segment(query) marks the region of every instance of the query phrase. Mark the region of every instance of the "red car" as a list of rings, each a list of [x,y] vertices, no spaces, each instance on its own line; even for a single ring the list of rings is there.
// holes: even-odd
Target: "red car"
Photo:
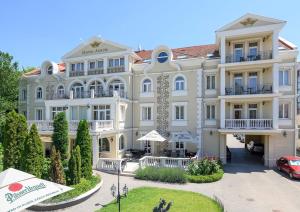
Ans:
[[[296,178],[300,179],[300,157],[294,156],[284,156],[277,160],[277,167],[279,171],[283,171],[287,173],[291,179]]]

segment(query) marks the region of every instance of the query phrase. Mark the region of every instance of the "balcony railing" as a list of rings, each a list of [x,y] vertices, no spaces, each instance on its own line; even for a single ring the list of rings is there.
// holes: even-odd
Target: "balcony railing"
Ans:
[[[80,76],[84,76],[84,71],[70,71],[69,76],[71,77]]]
[[[88,70],[88,75],[94,75],[103,74],[104,73],[104,69],[90,69],[92,70]]]
[[[272,129],[273,127],[273,120],[271,119],[225,119],[225,128],[228,129]]]
[[[88,121],[90,131],[96,132],[99,131],[113,129],[113,120],[90,120],[92,121]],[[28,122],[27,120],[28,127],[31,127],[32,124],[35,123],[37,127],[38,131],[53,131],[53,120],[29,120]],[[69,131],[72,131],[70,132],[76,131],[78,127],[79,121],[70,121],[68,122],[69,126]]]
[[[273,92],[272,88],[272,84],[266,84],[255,87],[247,87],[245,88],[242,86],[237,87],[233,88],[225,88],[225,95],[241,95],[258,94],[269,94]]]
[[[72,91],[71,90],[69,95],[64,94],[60,94],[56,93],[51,96],[50,96],[48,100],[69,99],[74,99],[91,98],[95,98],[108,97],[112,97],[115,95],[119,96],[122,98],[128,98],[127,94],[128,93],[122,90],[118,91],[108,90],[110,91],[95,91],[93,95],[91,91],[74,92]]]
[[[191,160],[190,158],[181,158],[163,157],[145,156],[143,158],[139,159],[139,166],[140,168],[144,168],[149,166],[154,167],[162,167],[175,168],[179,168],[186,169],[188,165]]]
[[[272,51],[261,51],[254,55],[249,53],[245,55],[239,55],[235,54],[227,55],[226,58],[226,63],[244,62],[247,61],[254,61],[265,60],[272,59]]]
[[[120,66],[116,67],[108,67],[107,69],[107,73],[114,73],[125,72],[125,67],[123,66]]]

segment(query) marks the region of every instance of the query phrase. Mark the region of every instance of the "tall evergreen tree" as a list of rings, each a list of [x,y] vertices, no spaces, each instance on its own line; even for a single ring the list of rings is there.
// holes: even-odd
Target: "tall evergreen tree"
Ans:
[[[68,166],[69,168],[69,176],[70,184],[74,185],[80,183],[81,173],[81,161],[80,152],[80,148],[79,146],[75,146],[77,147],[72,151]]]
[[[17,168],[21,154],[20,150],[18,146],[18,141],[17,136],[18,138],[17,130],[16,126],[18,125],[18,114],[14,111],[7,113],[5,124],[3,128],[3,168],[6,169],[11,167],[12,168]]]
[[[28,129],[26,119],[24,115],[22,114],[18,114],[19,118],[18,116],[17,133],[17,142],[20,154],[19,160],[18,160],[16,168],[19,169],[23,168],[22,167],[24,152],[24,147],[28,134]]]
[[[54,129],[53,128],[53,133],[52,137],[53,143],[57,151],[58,150],[60,153],[63,161],[64,160],[68,158],[68,145],[69,141],[68,132],[68,123],[66,119],[66,116],[64,112],[60,112],[54,117],[54,121],[53,125]]]
[[[76,145],[77,145],[80,147],[81,163],[82,177],[86,178],[90,178],[92,175],[92,139],[89,133],[89,129],[88,122],[85,120],[81,120],[79,123],[77,131],[76,141]]]
[[[65,179],[65,175],[61,160],[61,156],[59,151],[56,151],[55,145],[54,147],[53,145],[51,152],[51,160],[50,177],[51,181],[57,183],[65,185],[66,183]]]
[[[43,166],[44,158],[44,154],[42,142],[39,136],[36,125],[34,123],[31,127],[29,134],[24,145],[23,157],[22,158],[22,168],[24,171],[32,174],[41,179]]]

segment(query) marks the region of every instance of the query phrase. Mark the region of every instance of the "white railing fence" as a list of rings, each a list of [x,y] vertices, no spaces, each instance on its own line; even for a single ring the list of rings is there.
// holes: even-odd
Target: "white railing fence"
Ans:
[[[142,157],[144,158],[139,159],[139,166],[140,168],[144,168],[149,166],[154,167],[162,167],[175,168],[179,168],[186,169],[188,165],[191,160],[190,158],[178,158],[164,157],[146,156]]]
[[[120,168],[121,173],[124,170],[125,166],[125,164],[121,163],[125,160],[124,159],[120,159],[106,158],[99,158],[97,163],[96,168],[97,170],[113,172],[118,172],[116,171]]]
[[[273,120],[271,119],[225,119],[225,128],[234,129],[271,129],[273,126]]]

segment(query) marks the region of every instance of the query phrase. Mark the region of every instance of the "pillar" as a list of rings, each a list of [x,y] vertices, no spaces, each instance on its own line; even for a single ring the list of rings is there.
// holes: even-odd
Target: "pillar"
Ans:
[[[276,30],[273,32],[272,39],[272,54],[274,55],[272,55],[274,59],[277,59],[278,57],[278,42],[279,32],[280,31]]]
[[[99,157],[99,144],[97,136],[93,135],[95,136],[92,136],[92,140],[93,154],[93,169],[96,169]]]
[[[273,83],[272,85],[273,89],[273,93],[278,93],[279,91],[279,65],[278,63],[274,63],[273,66],[273,72],[272,70],[273,76],[272,75],[273,79]]]
[[[274,97],[272,102],[273,122],[273,127],[274,129],[278,129],[278,124],[279,108],[279,101],[278,97]]]
[[[225,128],[225,99],[221,99],[220,102],[220,128],[223,129]]]
[[[225,43],[225,37],[223,37],[225,36],[221,37],[221,43],[220,47],[221,53],[220,51],[221,55],[221,64],[224,64],[226,62],[225,58],[226,58]]]
[[[224,96],[225,94],[225,68],[223,67],[221,67],[220,72],[220,92],[221,96]]]
[[[223,164],[226,164],[227,160],[226,162],[226,138],[227,137],[226,134],[220,134],[219,152],[220,154],[219,156],[221,161],[222,161]]]
[[[84,62],[84,75],[87,76],[88,74],[88,62],[86,59]]]
[[[103,73],[106,74],[107,74],[108,61],[108,57],[104,57],[103,60]]]

